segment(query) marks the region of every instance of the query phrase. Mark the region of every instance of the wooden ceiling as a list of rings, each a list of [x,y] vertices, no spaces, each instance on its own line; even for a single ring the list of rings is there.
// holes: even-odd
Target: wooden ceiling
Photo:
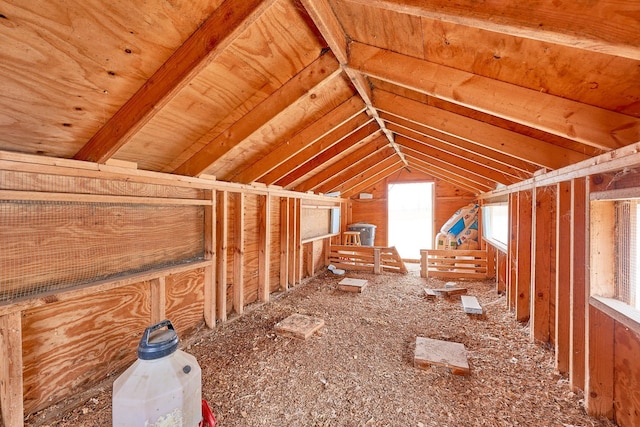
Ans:
[[[245,183],[260,182],[298,191],[352,195],[403,169],[422,172],[476,194],[531,177],[539,169],[553,170],[640,141],[640,0],[502,2],[493,0],[157,0],[147,1],[47,0],[28,2],[0,2],[0,150],[100,162],[116,159],[135,163],[141,169],[194,176],[213,175],[221,180]]]

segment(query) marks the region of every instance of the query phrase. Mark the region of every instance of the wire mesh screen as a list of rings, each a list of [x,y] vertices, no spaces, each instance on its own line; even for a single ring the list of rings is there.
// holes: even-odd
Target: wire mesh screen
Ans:
[[[640,237],[639,222],[637,221],[638,209],[638,202],[634,200],[622,200],[615,203],[615,233],[616,249],[615,247],[616,261],[615,277],[616,285],[616,298],[632,306],[636,306],[637,289],[640,282],[640,256],[637,243]]]
[[[204,258],[204,210],[202,206],[122,204],[73,202],[11,201],[2,200],[0,204],[0,302],[31,297],[100,280]]]

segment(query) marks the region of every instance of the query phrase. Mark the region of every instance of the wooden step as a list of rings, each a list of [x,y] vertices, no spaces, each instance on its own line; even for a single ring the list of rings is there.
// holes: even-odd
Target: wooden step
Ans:
[[[483,310],[475,296],[461,295],[461,302],[465,313],[472,314],[481,315],[483,314]]]
[[[349,292],[361,293],[367,285],[368,281],[363,279],[345,278],[338,283],[338,289]]]
[[[277,335],[282,336],[306,340],[308,338],[324,326],[324,320],[300,314],[293,314],[277,323],[274,328]]]
[[[444,341],[421,337],[416,337],[416,346],[414,356],[414,366],[421,369],[429,369],[432,365],[445,367],[450,369],[453,374],[458,375],[466,375],[470,374],[470,368],[468,362],[465,345],[459,343]]]

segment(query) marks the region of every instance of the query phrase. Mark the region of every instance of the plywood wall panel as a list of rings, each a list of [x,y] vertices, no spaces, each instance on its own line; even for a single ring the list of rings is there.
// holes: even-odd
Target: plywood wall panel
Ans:
[[[167,277],[165,286],[166,292],[166,318],[171,321],[179,337],[185,337],[197,326],[202,323],[204,314],[204,269],[198,269],[177,274],[174,274]]]
[[[622,427],[630,427],[640,425],[640,413],[637,408],[640,408],[640,390],[638,386],[640,383],[640,364],[637,357],[640,353],[640,335],[639,335],[620,323],[616,322],[615,326],[614,373],[615,371],[614,394],[615,420]]]
[[[67,397],[88,387],[123,369],[136,359],[136,349],[142,333],[150,322],[149,284],[144,282],[73,300],[50,304],[23,312],[23,347],[25,412],[29,413],[48,406],[54,401]]]

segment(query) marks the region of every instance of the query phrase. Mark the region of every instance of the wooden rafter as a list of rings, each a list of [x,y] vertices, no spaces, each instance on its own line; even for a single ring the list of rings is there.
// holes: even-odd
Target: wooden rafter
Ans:
[[[417,159],[440,169],[451,172],[451,174],[466,178],[479,184],[488,189],[495,189],[497,182],[464,168],[441,160],[435,157],[413,149],[406,147],[404,149],[406,155],[409,155],[415,159]]]
[[[447,169],[444,169],[420,158],[415,157],[410,151],[405,154],[413,167],[419,167],[422,171],[431,173],[455,185],[474,190],[472,191],[477,194],[489,191],[485,185],[476,182],[466,176],[462,176]]]
[[[300,0],[309,15],[333,52],[340,62],[343,69],[366,104],[368,113],[374,118],[388,139],[391,147],[393,147],[397,154],[405,165],[407,164],[400,150],[393,139],[393,135],[386,129],[373,104],[370,86],[366,79],[362,74],[351,69],[345,66],[348,62],[348,42],[347,37],[327,0]]]
[[[322,164],[317,165],[314,169],[319,169],[319,171],[308,178],[303,182],[295,186],[292,190],[303,192],[314,190],[314,191],[334,177],[342,172],[352,164],[372,154],[387,145],[387,139],[381,135],[375,140],[358,146],[354,151],[344,154],[338,160],[323,168],[323,163],[328,163],[330,159],[326,159]]]
[[[455,177],[453,178],[449,175],[439,170],[432,168],[427,164],[419,162],[408,155],[407,157],[409,164],[409,168],[412,170],[416,170],[423,173],[429,174],[436,178],[440,179],[454,186],[470,192],[474,194],[478,194],[484,192],[474,184]]]
[[[557,169],[587,159],[586,155],[545,142],[465,117],[386,92],[373,89],[376,108],[396,115],[403,116],[410,120],[415,121],[425,126],[500,152],[537,165],[551,169]]]
[[[478,155],[474,153],[447,144],[437,140],[420,134],[411,129],[400,126],[393,123],[388,123],[387,127],[397,135],[404,137],[403,141],[397,141],[402,146],[406,146],[421,151],[421,147],[425,150],[437,150],[432,152],[440,152],[474,164],[483,168],[487,168],[492,177],[494,173],[500,174],[494,176],[502,183],[512,183],[522,180],[525,176],[517,173],[514,169]],[[407,144],[407,139],[415,143]]]
[[[506,4],[499,2],[478,2],[474,0],[461,0],[454,3],[447,0],[347,0],[352,3],[357,3],[407,14],[501,33],[509,35],[598,52],[640,60],[640,50],[637,43],[638,37],[637,21],[633,18],[638,6],[637,0],[626,3],[615,0],[607,0],[594,3],[573,2],[568,4],[551,1],[539,1],[535,5],[513,2]],[[609,29],[616,28],[616,32]]]
[[[199,151],[177,168],[173,173],[190,176],[197,176],[204,172],[209,166],[260,128],[312,89],[328,81],[340,72],[339,65],[333,55],[329,53],[325,53],[287,82],[272,94],[215,138],[209,142]]]
[[[537,129],[601,149],[611,150],[637,141],[640,137],[640,120],[632,117],[589,105],[489,78],[356,42],[351,42],[349,53],[349,66],[369,75],[438,98],[484,112]]]
[[[201,71],[229,46],[273,4],[275,0],[248,0],[240,4],[230,1],[224,2],[142,86],[75,155],[75,159],[102,163],[110,158],[165,105]]]
[[[337,183],[330,182],[326,187],[321,188],[321,192],[339,192],[342,194],[349,189],[356,185],[360,182],[376,174],[390,166],[396,164],[399,160],[390,147],[386,147],[358,163],[348,170],[342,175]]]
[[[380,132],[379,128],[373,120],[364,114],[361,115],[367,120],[363,125],[359,125],[363,118],[358,117],[358,121],[353,123],[349,122],[347,128],[341,131],[340,135],[326,135],[331,145],[325,149],[325,144],[320,141],[299,154],[290,159],[287,163],[287,167],[280,171],[276,184],[281,186],[286,187],[303,177],[315,168],[319,167],[336,156],[340,155],[353,146],[376,132]],[[354,130],[350,130],[357,125],[359,126]],[[282,173],[287,174],[282,177]]]
[[[505,185],[520,181],[510,175],[497,171],[486,166],[475,162],[464,157],[457,156],[447,151],[426,145],[419,140],[403,135],[397,135],[396,140],[399,145],[430,156],[451,165],[465,169],[472,173]]]
[[[381,112],[381,117],[387,122],[392,124],[412,131],[427,138],[431,141],[437,141],[464,152],[487,159],[493,163],[502,165],[501,169],[507,169],[517,176],[527,178],[539,169],[537,165],[525,161],[505,154],[499,151],[476,144],[439,131],[395,115],[384,112]]]
[[[375,172],[362,177],[362,179],[357,182],[355,186],[345,190],[342,196],[345,197],[350,197],[367,189],[390,176],[408,167],[397,159],[390,158],[389,161],[389,166],[383,167],[380,165]]]
[[[263,157],[250,166],[232,176],[231,180],[242,183],[247,183],[255,181],[316,143],[320,140],[326,144],[325,137],[346,123],[356,127],[363,125],[368,118],[362,113],[365,107],[361,99],[357,96],[353,96],[313,123],[297,133],[291,138],[270,152],[267,156]],[[360,120],[351,120],[357,117]]]

